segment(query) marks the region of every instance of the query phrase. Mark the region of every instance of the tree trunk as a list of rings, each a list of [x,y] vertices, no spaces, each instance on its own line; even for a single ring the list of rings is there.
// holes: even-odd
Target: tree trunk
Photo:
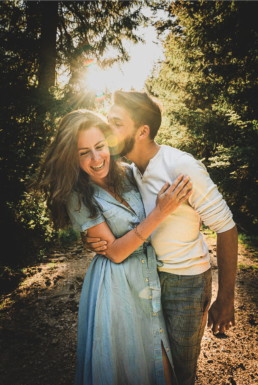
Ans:
[[[58,20],[58,1],[42,1],[39,5],[41,8],[41,38],[40,43],[39,62],[38,89],[41,95],[47,96],[49,92],[49,88],[55,85],[55,80],[56,58],[57,54],[56,47],[57,30]]]

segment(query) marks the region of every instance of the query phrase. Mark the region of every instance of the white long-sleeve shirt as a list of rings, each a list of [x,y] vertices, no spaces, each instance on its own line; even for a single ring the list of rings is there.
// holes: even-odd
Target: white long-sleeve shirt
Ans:
[[[147,216],[156,205],[156,200],[158,192],[166,182],[172,183],[180,174],[189,175],[193,186],[192,193],[187,202],[182,204],[170,215],[163,221],[153,233],[151,237],[152,244],[155,249],[158,259],[163,262],[163,266],[158,270],[181,275],[193,275],[202,273],[209,269],[210,265],[210,260],[207,246],[200,231],[200,226],[201,222],[217,233],[224,232],[233,228],[235,224],[232,218],[232,214],[226,203],[219,192],[216,185],[212,181],[204,165],[189,154],[174,148],[168,146],[162,145],[157,153],[150,161],[143,175],[134,164],[132,166],[135,179],[141,193],[146,213]]]

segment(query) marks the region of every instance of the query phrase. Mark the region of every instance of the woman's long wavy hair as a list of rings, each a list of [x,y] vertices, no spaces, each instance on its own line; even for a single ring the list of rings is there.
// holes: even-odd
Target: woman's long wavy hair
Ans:
[[[107,138],[111,133],[108,124],[98,115],[92,111],[84,110],[77,110],[67,114],[61,121],[56,135],[53,141],[48,148],[40,166],[38,175],[33,187],[40,191],[44,194],[53,222],[56,228],[63,228],[69,225],[69,219],[66,208],[69,197],[73,190],[77,191],[79,196],[78,205],[78,210],[82,202],[89,208],[91,216],[94,217],[97,213],[96,203],[93,196],[94,190],[87,173],[80,169],[77,145],[78,133],[83,130],[86,130],[92,127],[98,127]],[[125,187],[124,181],[125,171],[119,162],[111,155],[110,162],[110,169],[107,178],[108,187],[112,188],[115,193],[120,195]]]

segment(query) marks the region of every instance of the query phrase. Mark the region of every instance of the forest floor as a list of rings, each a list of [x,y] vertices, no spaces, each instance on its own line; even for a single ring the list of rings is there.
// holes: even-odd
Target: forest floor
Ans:
[[[17,288],[1,297],[0,343],[1,347],[0,368],[1,385],[72,385],[75,371],[75,360],[77,315],[80,292],[85,272],[88,267],[93,255],[87,255],[79,242],[73,246],[54,250],[45,257],[42,263],[25,269],[25,278]],[[257,310],[258,300],[258,250],[253,247],[248,247],[240,244],[239,251],[239,269],[237,279],[236,302],[236,326],[224,335],[214,336],[210,330],[206,329],[202,345],[202,350],[199,361],[197,385],[227,385],[253,385],[258,384],[258,314]],[[210,233],[206,234],[211,255],[213,276],[213,295],[215,296],[217,285],[216,248],[215,238]]]

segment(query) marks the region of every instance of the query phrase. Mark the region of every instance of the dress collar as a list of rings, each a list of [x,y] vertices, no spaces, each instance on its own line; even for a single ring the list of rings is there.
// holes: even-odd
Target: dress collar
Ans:
[[[131,195],[131,191],[127,191],[122,194],[122,198],[127,202],[130,207],[130,208],[126,206],[114,198],[111,194],[101,187],[94,183],[93,182],[94,190],[94,194],[96,198],[104,199],[106,201],[110,203],[112,203],[125,209],[129,211],[138,217],[140,213],[138,212],[139,210],[139,206],[137,206],[135,201],[132,197]]]

